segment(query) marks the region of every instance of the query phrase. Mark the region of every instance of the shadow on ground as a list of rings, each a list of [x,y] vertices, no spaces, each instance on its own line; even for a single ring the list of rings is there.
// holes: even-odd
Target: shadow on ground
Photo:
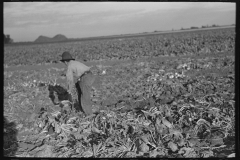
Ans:
[[[18,149],[17,136],[18,132],[16,128],[16,123],[14,122],[9,122],[5,116],[4,117],[4,140],[3,151],[4,157],[15,157],[15,155]]]
[[[48,87],[49,93],[49,97],[55,106],[56,105],[60,103],[60,101],[67,100],[73,101],[72,98],[72,97],[67,91],[65,88],[59,85],[57,86],[49,85]],[[83,112],[83,111],[79,102],[80,102],[80,99],[77,100],[79,101],[75,101],[73,106],[75,109],[75,110],[79,112],[79,111]],[[77,89],[79,93],[81,93],[81,89],[80,88],[76,83],[75,86]]]
[[[53,86],[55,85],[49,85],[48,87],[49,93],[49,97],[52,101],[54,105],[55,105],[59,104],[60,101],[67,100],[69,99],[69,95],[66,89],[63,87],[59,85]]]

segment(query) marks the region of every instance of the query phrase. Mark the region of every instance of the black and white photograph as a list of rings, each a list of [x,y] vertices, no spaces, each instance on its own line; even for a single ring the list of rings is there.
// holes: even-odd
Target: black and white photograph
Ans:
[[[236,151],[235,82],[236,4],[232,2],[145,2],[101,1],[84,2],[59,1],[19,2],[3,2],[3,50],[4,54],[3,99],[3,156],[15,158],[23,157],[38,158],[235,158],[240,154]]]

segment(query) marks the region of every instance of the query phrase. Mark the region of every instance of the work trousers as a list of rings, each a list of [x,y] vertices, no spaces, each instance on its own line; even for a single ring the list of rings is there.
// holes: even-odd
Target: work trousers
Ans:
[[[88,72],[90,73],[84,74],[84,75],[80,77],[80,81],[77,81],[76,86],[78,93],[78,97],[79,105],[80,105],[83,112],[87,115],[91,115],[93,113],[92,110],[91,92],[91,88],[93,83],[94,83],[96,77],[91,73],[93,72]]]

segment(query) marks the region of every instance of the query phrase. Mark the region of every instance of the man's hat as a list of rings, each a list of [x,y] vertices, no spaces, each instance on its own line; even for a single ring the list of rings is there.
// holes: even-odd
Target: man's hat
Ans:
[[[69,60],[76,60],[73,58],[72,57],[70,53],[66,51],[66,53],[65,51],[62,55],[62,60],[59,60],[63,62]]]

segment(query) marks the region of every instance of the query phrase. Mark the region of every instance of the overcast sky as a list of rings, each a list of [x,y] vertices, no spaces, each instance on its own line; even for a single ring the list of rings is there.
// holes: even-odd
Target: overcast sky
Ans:
[[[124,34],[160,31],[185,28],[193,26],[201,27],[203,25],[210,25],[214,24],[221,25],[226,25],[235,24],[236,16],[236,3],[206,2],[153,2],[4,2],[4,34],[9,34],[12,39],[16,42],[25,41],[34,41],[40,35],[51,37],[55,36],[57,34],[62,34],[69,38],[77,38],[101,36]]]

